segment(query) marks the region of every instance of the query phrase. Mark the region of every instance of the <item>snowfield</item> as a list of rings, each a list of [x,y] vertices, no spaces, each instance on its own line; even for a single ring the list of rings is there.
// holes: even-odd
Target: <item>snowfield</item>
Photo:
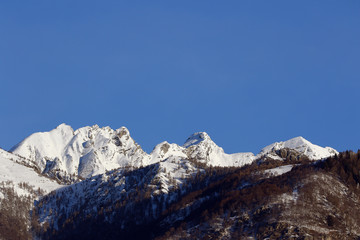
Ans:
[[[38,175],[33,169],[22,165],[15,162],[19,157],[0,149],[0,182],[12,181],[14,184],[14,188],[16,192],[20,195],[24,195],[29,194],[25,190],[19,187],[18,184],[23,182],[28,183],[36,189],[40,188],[41,189],[48,193],[63,186],[59,184],[55,181],[50,179],[43,176]]]
[[[283,166],[282,166],[270,169],[264,171],[264,173],[266,173],[276,176],[284,174],[292,170],[292,169],[294,165],[285,165]]]

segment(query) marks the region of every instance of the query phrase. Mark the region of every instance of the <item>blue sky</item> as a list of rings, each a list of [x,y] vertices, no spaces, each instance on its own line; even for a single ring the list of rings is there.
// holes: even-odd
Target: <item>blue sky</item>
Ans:
[[[126,126],[135,140],[148,152],[158,143],[165,140],[182,144],[191,133],[205,131],[228,153],[246,151],[259,152],[261,148],[273,142],[302,136],[314,143],[323,146],[330,146],[340,150],[360,148],[360,113],[359,109],[360,67],[360,1],[210,1],[15,1],[0,1],[0,147],[8,149],[33,132],[47,131],[64,122],[75,128],[94,124],[116,128]]]

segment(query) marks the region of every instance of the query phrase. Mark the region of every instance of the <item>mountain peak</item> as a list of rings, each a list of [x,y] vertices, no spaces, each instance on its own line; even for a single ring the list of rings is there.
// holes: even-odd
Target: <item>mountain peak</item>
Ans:
[[[291,139],[288,140],[298,140],[305,141],[303,140],[307,141],[304,137],[300,136],[296,137],[295,137]]]
[[[72,132],[71,133],[75,132],[74,131],[73,128],[71,126],[64,123],[63,123],[59,125],[54,129],[51,131],[59,131],[63,134]]]
[[[116,131],[121,137],[124,136],[129,136],[130,138],[130,133],[128,129],[124,126],[122,126],[122,127],[116,130]]]
[[[193,145],[196,145],[205,140],[211,140],[210,136],[205,132],[199,132],[192,134],[186,141],[183,146],[185,148],[187,148]]]
[[[55,128],[58,129],[69,128],[70,127],[71,129],[71,126],[65,123],[62,123]]]
[[[285,148],[293,149],[299,152],[304,154],[312,160],[316,160],[326,158],[333,155],[337,153],[338,152],[334,149],[327,147],[324,148],[317,145],[311,143],[311,142],[300,136],[288,140],[286,141],[276,142],[263,148],[259,154],[261,156],[265,155],[271,152],[279,150]]]
[[[168,143],[167,141],[164,141],[157,145],[156,145],[150,155],[151,155],[152,160],[150,161],[153,163],[158,162],[162,160],[164,160],[169,157],[179,157],[185,159],[187,158],[187,156],[184,152],[184,148],[176,144],[172,143]]]
[[[307,144],[311,143],[311,142],[307,140],[303,137],[301,136],[297,136],[299,137],[295,137],[284,142],[286,142],[296,144],[305,144],[303,143]]]

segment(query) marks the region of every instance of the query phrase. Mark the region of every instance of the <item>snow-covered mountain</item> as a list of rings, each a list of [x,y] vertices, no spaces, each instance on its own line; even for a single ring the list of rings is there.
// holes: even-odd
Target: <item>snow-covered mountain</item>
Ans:
[[[232,166],[239,167],[250,164],[257,159],[267,155],[271,155],[277,150],[285,148],[293,149],[307,156],[312,160],[321,159],[335,154],[338,152],[330,147],[323,148],[313,144],[301,137],[294,138],[284,142],[274,143],[266,147],[256,156],[251,152],[229,154],[225,153],[223,149],[215,144],[207,133],[203,132],[194,133],[186,140],[184,145],[171,144],[165,141],[157,145],[150,154],[146,153],[131,137],[128,129],[124,127],[114,130],[109,127],[105,127],[101,128],[97,125],[84,127],[74,131],[71,127],[65,124],[61,124],[56,128],[48,132],[35,133],[25,139],[10,150],[14,153],[24,157],[39,168],[42,173],[66,183],[74,182],[77,178],[88,178],[118,168],[147,166],[151,164],[158,163],[172,157],[179,159],[187,159],[210,166],[217,166],[228,167]]]
[[[109,127],[100,128],[96,125],[75,130],[64,123],[51,131],[33,134],[15,146],[8,152],[0,149],[0,206],[6,200],[11,204],[11,189],[15,189],[18,198],[28,204],[20,211],[26,218],[26,230],[31,226],[38,239],[70,239],[85,235],[84,239],[103,238],[109,234],[109,239],[144,239],[155,232],[161,235],[167,229],[189,219],[193,219],[192,224],[173,229],[180,231],[189,227],[195,229],[202,225],[195,222],[208,215],[207,211],[219,213],[219,220],[224,219],[228,206],[232,213],[235,206],[239,206],[238,211],[231,220],[234,225],[231,229],[238,229],[237,223],[246,226],[248,217],[258,213],[250,209],[249,216],[242,212],[245,206],[252,206],[253,201],[258,204],[265,199],[275,199],[281,194],[298,194],[298,187],[304,184],[293,185],[294,181],[301,181],[297,177],[301,166],[307,166],[307,172],[317,171],[315,166],[324,168],[334,164],[323,164],[333,158],[315,163],[308,161],[322,159],[339,153],[333,148],[316,146],[300,136],[287,141],[274,143],[262,149],[258,155],[251,153],[241,153],[227,154],[204,132],[198,132],[191,135],[182,146],[164,141],[154,147],[151,153],[147,153],[132,139],[128,130],[124,127],[114,130]],[[355,160],[354,153],[339,154],[339,158],[348,157]],[[217,225],[217,218],[205,223],[215,229]],[[43,189],[48,195],[33,193],[36,188]],[[219,210],[211,211],[215,202],[219,203]],[[54,178],[64,184],[72,184],[67,187],[49,179]],[[33,197],[26,201],[20,197],[29,195]],[[7,180],[12,181],[11,186],[2,184]],[[29,188],[24,182],[34,187]],[[195,237],[203,238],[201,234]],[[31,211],[31,218],[27,215]]]
[[[108,127],[100,128],[96,125],[89,127],[84,127],[74,131],[69,125],[63,124],[49,132],[34,133],[15,146],[10,150],[14,153],[36,162],[36,163],[44,174],[53,175],[78,176],[84,178],[103,173],[108,170],[129,166],[137,167],[149,164],[150,158],[131,137],[128,130],[124,127],[114,130]]]
[[[263,148],[259,154],[258,153],[258,157],[264,156],[268,154],[272,155],[276,158],[275,154],[273,153],[277,151],[286,148],[295,150],[302,154],[306,156],[311,160],[318,160],[323,159],[339,153],[334,149],[330,147],[326,147],[324,148],[317,145],[313,144],[302,137],[296,137],[289,140],[282,142],[276,142]]]
[[[114,130],[108,127],[101,128],[96,125],[89,127],[84,127],[74,131],[71,127],[65,124],[61,124],[56,128],[49,132],[34,133],[12,148],[10,151],[28,159],[36,164],[44,174],[61,180],[73,177],[87,178],[111,170],[121,167],[136,167],[145,166],[162,161],[170,157],[179,157],[185,159],[195,159],[200,162],[210,165],[217,166],[241,166],[250,163],[254,160],[254,154],[250,153],[244,153],[228,154],[224,153],[223,149],[216,145],[206,133],[196,133],[189,137],[183,147],[165,142],[158,144],[150,154],[145,153],[140,146],[132,139],[128,130],[124,127]]]

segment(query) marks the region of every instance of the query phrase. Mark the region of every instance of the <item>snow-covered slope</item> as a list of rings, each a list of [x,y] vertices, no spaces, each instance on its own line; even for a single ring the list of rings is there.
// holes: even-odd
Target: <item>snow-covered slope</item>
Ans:
[[[40,175],[33,169],[29,167],[19,164],[19,162],[23,162],[24,159],[20,157],[5,151],[5,150],[0,149],[0,182],[4,182],[11,181],[14,189],[18,195],[25,195],[29,194],[28,189],[20,186],[21,183],[26,183],[31,186],[36,190],[39,188],[43,190],[46,194],[47,193],[63,186],[60,185],[55,181]]]
[[[264,171],[264,173],[268,173],[268,174],[276,176],[284,174],[290,171],[291,171],[294,166],[295,165],[285,165],[283,166],[282,166],[270,169]]]
[[[207,133],[203,132],[199,132],[190,136],[187,140],[183,146],[186,150],[187,155],[191,159],[195,159],[208,165],[217,166],[242,166],[250,163],[254,161],[255,157],[253,153],[244,153],[226,154],[223,149],[215,144]]]
[[[204,169],[198,168],[191,162],[180,157],[172,156],[163,161],[155,163],[145,167],[134,169],[117,169],[89,178],[85,180],[60,189],[55,192],[48,197],[42,199],[42,204],[38,205],[39,219],[41,223],[48,221],[61,226],[64,222],[58,222],[58,215],[62,215],[64,220],[76,212],[81,212],[79,214],[96,216],[102,207],[104,210],[125,207],[129,210],[132,206],[144,201],[148,201],[148,204],[143,204],[132,210],[130,214],[134,214],[136,210],[141,212],[138,216],[138,221],[142,221],[152,216],[156,216],[163,211],[162,207],[176,200],[181,192],[181,186],[191,177],[198,173],[204,172]],[[111,218],[105,220],[111,222]],[[63,199],[63,201],[58,201],[58,199]],[[122,221],[126,222],[125,217]],[[145,207],[145,209],[140,208]]]
[[[282,142],[276,142],[262,149],[260,153],[259,153],[257,157],[260,157],[278,150],[286,148],[293,149],[305,155],[311,160],[317,160],[326,158],[334,155],[339,153],[334,149],[329,147],[324,148],[317,145],[313,144],[302,137],[296,137],[289,140]]]
[[[27,138],[9,150],[14,153],[22,156],[28,159],[36,162],[40,168],[45,168],[47,161],[53,159],[57,158],[62,155],[63,150],[74,135],[73,129],[67,125],[63,124],[49,132],[39,133],[35,133],[31,135]]]

